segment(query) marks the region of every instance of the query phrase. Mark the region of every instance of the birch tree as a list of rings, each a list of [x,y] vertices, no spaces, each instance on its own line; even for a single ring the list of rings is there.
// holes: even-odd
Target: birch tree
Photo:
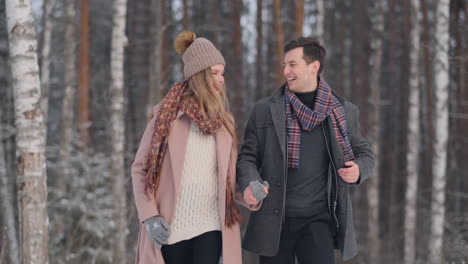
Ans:
[[[449,126],[448,117],[449,72],[449,0],[439,0],[437,5],[436,18],[437,16],[435,35],[437,42],[435,53],[434,69],[435,89],[435,119],[434,123],[435,131],[435,135],[433,143],[434,155],[432,168],[433,172],[433,181],[431,211],[431,233],[429,241],[429,262],[434,264],[443,262],[443,240],[445,220],[445,190],[447,178],[446,172],[447,164],[447,147]]]
[[[125,162],[124,155],[125,137],[124,106],[124,51],[127,41],[125,34],[126,12],[127,0],[115,0],[113,10],[113,23],[111,53],[111,73],[112,83],[111,87],[112,99],[112,155],[112,174],[114,177],[113,187],[114,205],[114,219],[116,223],[115,237],[113,243],[114,247],[113,254],[113,263],[126,263],[126,244],[128,232],[126,196],[125,181],[125,170],[124,166]]]
[[[419,66],[418,68],[420,45],[420,29],[418,17],[420,6],[420,0],[411,0],[410,5],[411,30],[410,32],[411,42],[409,54],[410,54],[409,97],[408,122],[408,132],[407,171],[407,182],[405,198],[404,242],[404,264],[412,264],[416,262],[416,250],[415,246],[416,242],[416,215],[417,209],[416,204],[417,198],[419,154],[419,138],[420,133],[419,128],[420,123],[419,110],[419,98],[420,94],[419,89]]]
[[[43,117],[40,105],[40,87],[39,70],[37,56],[37,42],[30,0],[6,0],[7,28],[9,36],[10,62],[12,75],[12,86],[14,91],[16,136],[17,164],[17,190],[19,211],[20,257],[21,263],[48,263],[48,226],[47,203],[47,193],[45,167],[45,129]]]
[[[372,53],[371,57],[372,65],[370,75],[370,101],[372,110],[369,114],[369,123],[370,127],[369,140],[372,145],[372,150],[375,156],[375,163],[371,180],[368,186],[369,220],[369,229],[370,263],[379,263],[381,245],[379,235],[380,230],[379,225],[379,179],[380,149],[380,128],[381,114],[380,110],[381,100],[381,93],[380,76],[382,68],[382,54],[383,50],[382,43],[382,36],[384,27],[383,4],[383,0],[377,0],[373,2],[373,8],[371,18],[373,29],[371,37]]]

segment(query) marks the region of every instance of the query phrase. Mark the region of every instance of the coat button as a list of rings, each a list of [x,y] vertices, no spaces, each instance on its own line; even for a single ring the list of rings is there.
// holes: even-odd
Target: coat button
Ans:
[[[274,209],[274,213],[277,214],[278,214],[279,210],[278,209]]]

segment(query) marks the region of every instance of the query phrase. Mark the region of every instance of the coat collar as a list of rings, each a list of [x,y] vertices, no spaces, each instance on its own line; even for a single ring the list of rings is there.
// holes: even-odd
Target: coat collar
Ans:
[[[181,110],[179,109],[176,116],[176,120],[180,118],[182,116],[186,114]]]
[[[270,104],[270,110],[274,127],[280,146],[280,147],[285,159],[286,157],[286,134],[285,119],[286,121],[285,113],[284,90],[286,84],[283,84],[280,88],[276,90],[272,97],[272,104]]]

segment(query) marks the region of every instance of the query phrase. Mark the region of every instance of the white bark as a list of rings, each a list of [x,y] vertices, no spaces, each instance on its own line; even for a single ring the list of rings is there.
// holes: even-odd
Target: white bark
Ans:
[[[17,184],[19,212],[19,227],[21,251],[21,263],[48,263],[48,226],[47,203],[47,193],[45,167],[45,130],[43,117],[40,105],[40,89],[39,70],[37,56],[37,42],[30,0],[6,0],[7,28],[9,36],[10,60],[15,103],[15,122],[17,131],[16,138],[17,160]]]
[[[155,23],[152,27],[152,35],[154,42],[154,48],[152,51],[152,57],[150,61],[150,76],[148,94],[148,98],[147,107],[146,111],[148,118],[151,117],[153,108],[161,99],[160,91],[161,87],[162,71],[162,57],[162,43],[163,39],[162,28],[162,12],[164,12],[161,7],[163,1],[159,0],[152,0],[151,5],[153,11],[155,15]]]
[[[51,40],[53,24],[52,12],[55,0],[44,0],[43,7],[44,12],[43,15],[44,26],[43,31],[43,40],[41,54],[41,98],[41,107],[43,112],[45,123],[47,123],[48,111],[48,98],[50,82],[50,68],[51,60],[50,62]]]
[[[0,192],[1,206],[2,214],[1,214],[3,223],[6,225],[7,244],[8,250],[8,263],[15,264],[19,264],[19,255],[17,234],[16,225],[15,212],[13,202],[14,201],[11,187],[12,183],[9,180],[7,169],[6,159],[5,154],[5,149],[2,143],[4,135],[2,133],[2,129],[0,126]]]
[[[380,204],[379,197],[379,185],[380,143],[380,131],[381,115],[380,111],[381,97],[381,86],[380,86],[382,63],[382,36],[384,28],[383,0],[375,0],[371,18],[373,27],[371,43],[372,47],[371,68],[370,78],[371,102],[370,124],[369,139],[372,145],[372,149],[375,155],[375,162],[372,177],[368,186],[369,220],[369,231],[370,263],[380,263],[379,259],[381,255],[381,245],[379,235],[380,230],[379,213],[379,208]]]
[[[419,73],[418,66],[420,46],[420,29],[418,17],[420,7],[419,0],[411,0],[410,4],[411,15],[411,28],[410,35],[411,41],[410,52],[410,73],[408,121],[408,137],[407,168],[407,184],[405,196],[405,209],[404,232],[404,264],[411,264],[416,263],[416,214],[417,210],[416,203],[417,198],[418,176],[419,137],[420,133],[419,128],[420,121],[419,112]]]
[[[126,245],[128,231],[127,224],[126,185],[124,162],[125,129],[124,114],[124,48],[127,43],[127,39],[125,35],[126,13],[126,0],[114,0],[114,6],[111,57],[111,71],[112,85],[111,87],[112,99],[112,174],[114,177],[113,187],[114,203],[114,219],[116,223],[116,227],[114,241],[113,263],[126,263],[126,254],[127,250]]]
[[[433,183],[431,213],[431,234],[429,242],[430,253],[429,258],[430,263],[443,263],[443,242],[445,219],[445,190],[447,178],[446,174],[447,160],[447,147],[449,127],[448,118],[449,71],[449,0],[438,0],[436,17],[437,17],[435,37],[437,43],[435,53],[434,73],[435,85],[435,133],[433,149],[434,149],[433,168]]]
[[[65,69],[64,73],[65,89],[63,99],[61,123],[62,130],[61,131],[59,157],[60,155],[60,170],[61,172],[56,184],[58,189],[62,191],[66,191],[66,180],[70,172],[69,165],[72,149],[74,109],[74,99],[76,91],[76,80],[77,76],[76,57],[76,27],[75,23],[76,15],[76,6],[74,0],[66,0],[66,27],[65,38],[67,41],[65,42],[64,59]]]

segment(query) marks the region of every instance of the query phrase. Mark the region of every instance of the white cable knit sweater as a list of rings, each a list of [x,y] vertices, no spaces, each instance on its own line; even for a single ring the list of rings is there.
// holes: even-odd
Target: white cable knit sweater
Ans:
[[[217,167],[216,144],[214,136],[203,135],[196,125],[192,121],[190,128],[181,182],[180,192],[177,200],[175,212],[171,225],[171,232],[168,240],[168,244],[172,244],[195,237],[209,231],[221,230],[218,206],[218,186]]]

